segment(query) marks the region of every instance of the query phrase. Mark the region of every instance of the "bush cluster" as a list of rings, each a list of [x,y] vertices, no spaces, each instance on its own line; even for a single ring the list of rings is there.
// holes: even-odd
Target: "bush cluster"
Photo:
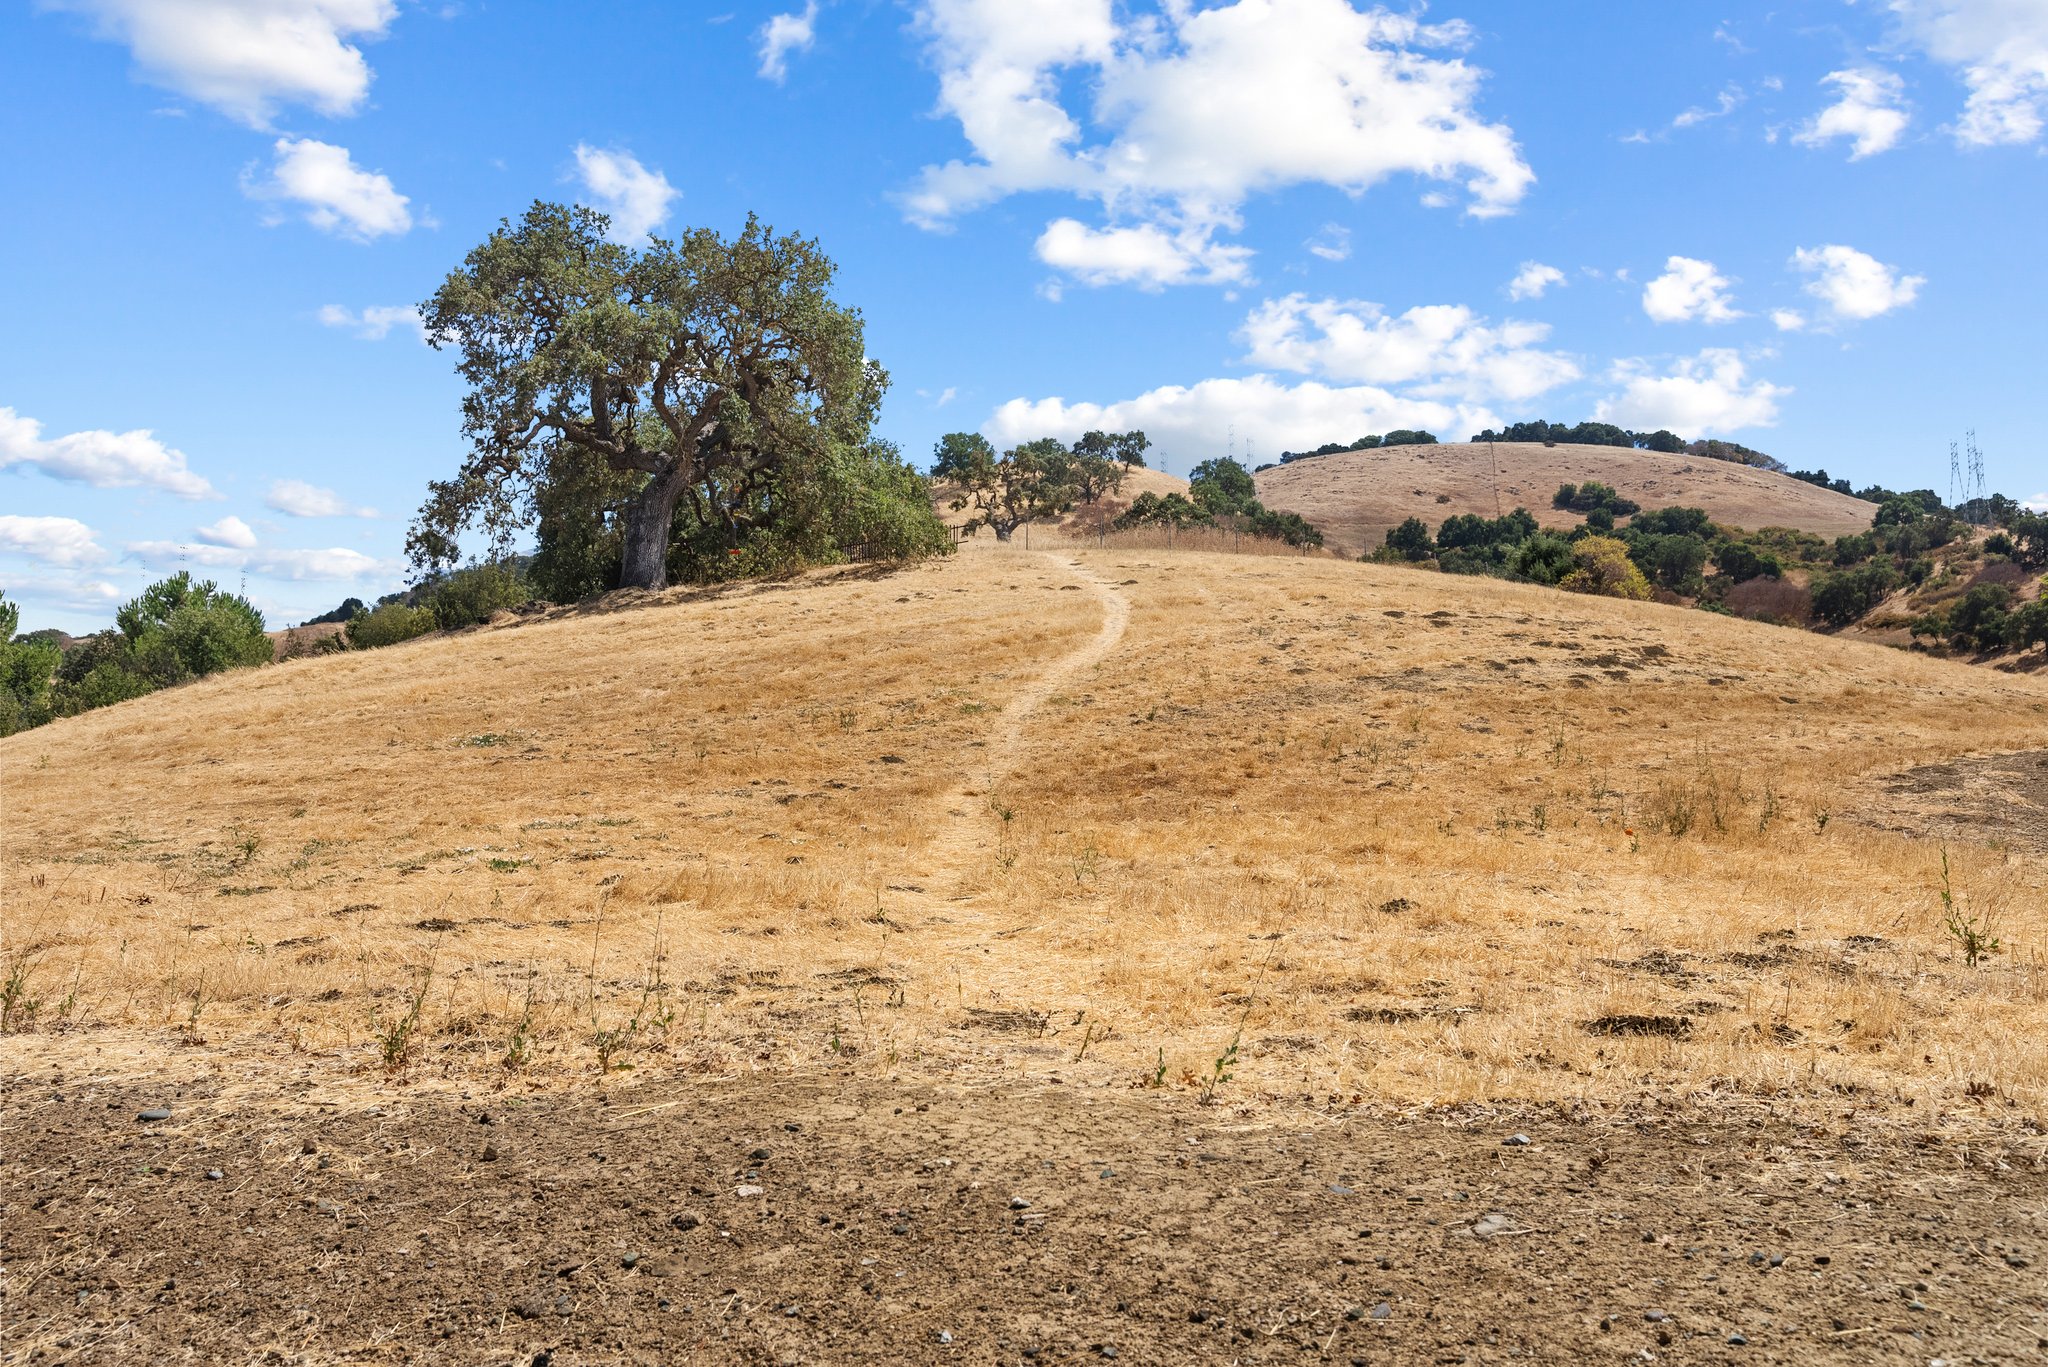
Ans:
[[[98,632],[61,651],[44,633],[17,639],[18,608],[0,598],[0,696],[0,734],[7,734],[224,671],[269,663],[275,653],[260,612],[246,600],[181,572],[148,587],[116,612],[117,629]]]
[[[1256,497],[1251,472],[1234,459],[1216,458],[1199,463],[1191,473],[1189,494],[1143,494],[1110,525],[1122,529],[1146,526],[1221,526],[1251,536],[1277,540],[1294,547],[1321,547],[1322,534],[1298,514],[1268,510]]]

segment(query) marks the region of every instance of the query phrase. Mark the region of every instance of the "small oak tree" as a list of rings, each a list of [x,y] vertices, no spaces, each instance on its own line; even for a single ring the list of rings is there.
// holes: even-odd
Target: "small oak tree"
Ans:
[[[1008,542],[1019,526],[1069,511],[1078,495],[1073,454],[1057,439],[1043,438],[1014,447],[1000,455],[986,438],[974,433],[949,433],[936,446],[932,476],[955,484],[959,491],[951,506],[956,511],[973,510],[964,527],[971,533],[986,525],[994,531],[999,541]]]

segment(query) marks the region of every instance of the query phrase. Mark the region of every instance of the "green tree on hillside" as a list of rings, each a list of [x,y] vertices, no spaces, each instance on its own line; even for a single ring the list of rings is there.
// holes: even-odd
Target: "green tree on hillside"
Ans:
[[[1020,526],[1064,513],[1072,507],[1076,497],[1074,462],[1070,451],[1056,439],[1043,438],[1016,446],[999,455],[987,439],[975,433],[953,433],[942,437],[935,452],[933,476],[955,483],[961,490],[951,505],[955,511],[972,510],[965,525],[970,532],[985,526],[993,530],[999,541],[1008,542]]]
[[[1222,457],[1203,460],[1191,470],[1189,497],[1213,516],[1255,513],[1264,509],[1257,499],[1254,480],[1245,466],[1233,459]]]
[[[1388,531],[1383,542],[1384,549],[1411,562],[1420,562],[1433,558],[1437,548],[1427,525],[1420,518],[1410,517]]]
[[[1149,448],[1149,440],[1143,432],[1109,433],[1092,429],[1075,442],[1072,449],[1074,485],[1078,501],[1090,504],[1118,491],[1132,469],[1145,467],[1144,451]]]
[[[584,208],[537,202],[517,225],[507,222],[469,255],[420,310],[432,345],[455,350],[468,391],[462,411],[472,450],[454,479],[435,482],[407,541],[411,558],[425,571],[455,563],[463,530],[481,526],[496,549],[538,519],[569,535],[575,551],[551,573],[588,581],[617,545],[616,583],[654,589],[671,581],[676,541],[697,538],[683,566],[701,565],[706,542],[725,559],[766,537],[785,545],[823,541],[827,558],[841,552],[830,523],[789,528],[790,509],[816,509],[815,487],[838,472],[875,467],[847,455],[866,446],[887,376],[865,353],[862,317],[832,297],[834,267],[813,240],[773,233],[754,218],[732,239],[701,228],[635,249],[608,241],[606,216]]]

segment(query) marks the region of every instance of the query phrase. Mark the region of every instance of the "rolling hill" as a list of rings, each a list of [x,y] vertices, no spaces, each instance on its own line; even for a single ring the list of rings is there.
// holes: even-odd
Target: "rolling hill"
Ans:
[[[1349,452],[1295,461],[1256,474],[1257,495],[1270,508],[1299,514],[1322,530],[1333,549],[1355,555],[1378,547],[1387,530],[1413,515],[1434,527],[1456,513],[1494,517],[1521,505],[1547,526],[1569,528],[1584,520],[1579,515],[1550,508],[1552,496],[1561,484],[1598,480],[1649,509],[1677,505],[1703,508],[1717,523],[1752,530],[1778,525],[1830,537],[1867,530],[1876,509],[1871,504],[1782,475],[1724,462],[1613,447],[1524,443],[1451,443]]]
[[[6,855],[0,895],[0,1249],[11,1269],[4,1339],[37,1360],[379,1361],[415,1341],[432,1361],[1102,1361],[1459,1361],[1490,1336],[1531,1362],[1742,1340],[1759,1361],[1865,1362],[1872,1342],[1824,1326],[1898,1321],[1919,1353],[2013,1361],[2034,1350],[2048,1053],[2038,1048],[2048,914],[2048,682],[1696,612],[1338,560],[982,541],[939,563],[611,598],[468,632],[217,676],[0,740]],[[1967,956],[1944,904],[2008,952]]]

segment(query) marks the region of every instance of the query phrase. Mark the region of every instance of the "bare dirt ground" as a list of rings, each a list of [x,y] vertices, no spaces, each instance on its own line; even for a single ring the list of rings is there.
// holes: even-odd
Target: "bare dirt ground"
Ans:
[[[416,1090],[369,1108],[310,1079],[257,1093],[228,1074],[142,1084],[41,1067],[5,1086],[0,1359],[12,1362],[818,1363],[822,1362],[2005,1363],[2048,1359],[2048,1185],[2040,1133],[1956,1146],[1838,1115],[1796,1126],[1761,1111],[1608,1110],[1402,1119],[1335,1111],[1246,1120],[1179,1099],[1062,1085],[994,1090],[819,1080],[532,1097]]]
[[[1993,843],[2048,854],[2048,751],[2025,751],[2010,754],[1961,758],[1954,762],[1919,766],[1886,778],[1865,818],[1895,829],[1933,831],[1949,838]]]
[[[1389,529],[1412,515],[1435,527],[1454,514],[1475,514],[1490,518],[1524,506],[1545,526],[1571,528],[1583,519],[1549,506],[1560,484],[1599,480],[1649,509],[1680,505],[1703,508],[1717,523],[1752,530],[1779,525],[1831,537],[1869,530],[1873,505],[1784,476],[1726,462],[1607,447],[1529,443],[1445,443],[1337,454],[1293,462],[1256,475],[1259,498],[1273,509],[1299,513],[1322,529],[1334,550],[1355,555],[1378,547]]]

